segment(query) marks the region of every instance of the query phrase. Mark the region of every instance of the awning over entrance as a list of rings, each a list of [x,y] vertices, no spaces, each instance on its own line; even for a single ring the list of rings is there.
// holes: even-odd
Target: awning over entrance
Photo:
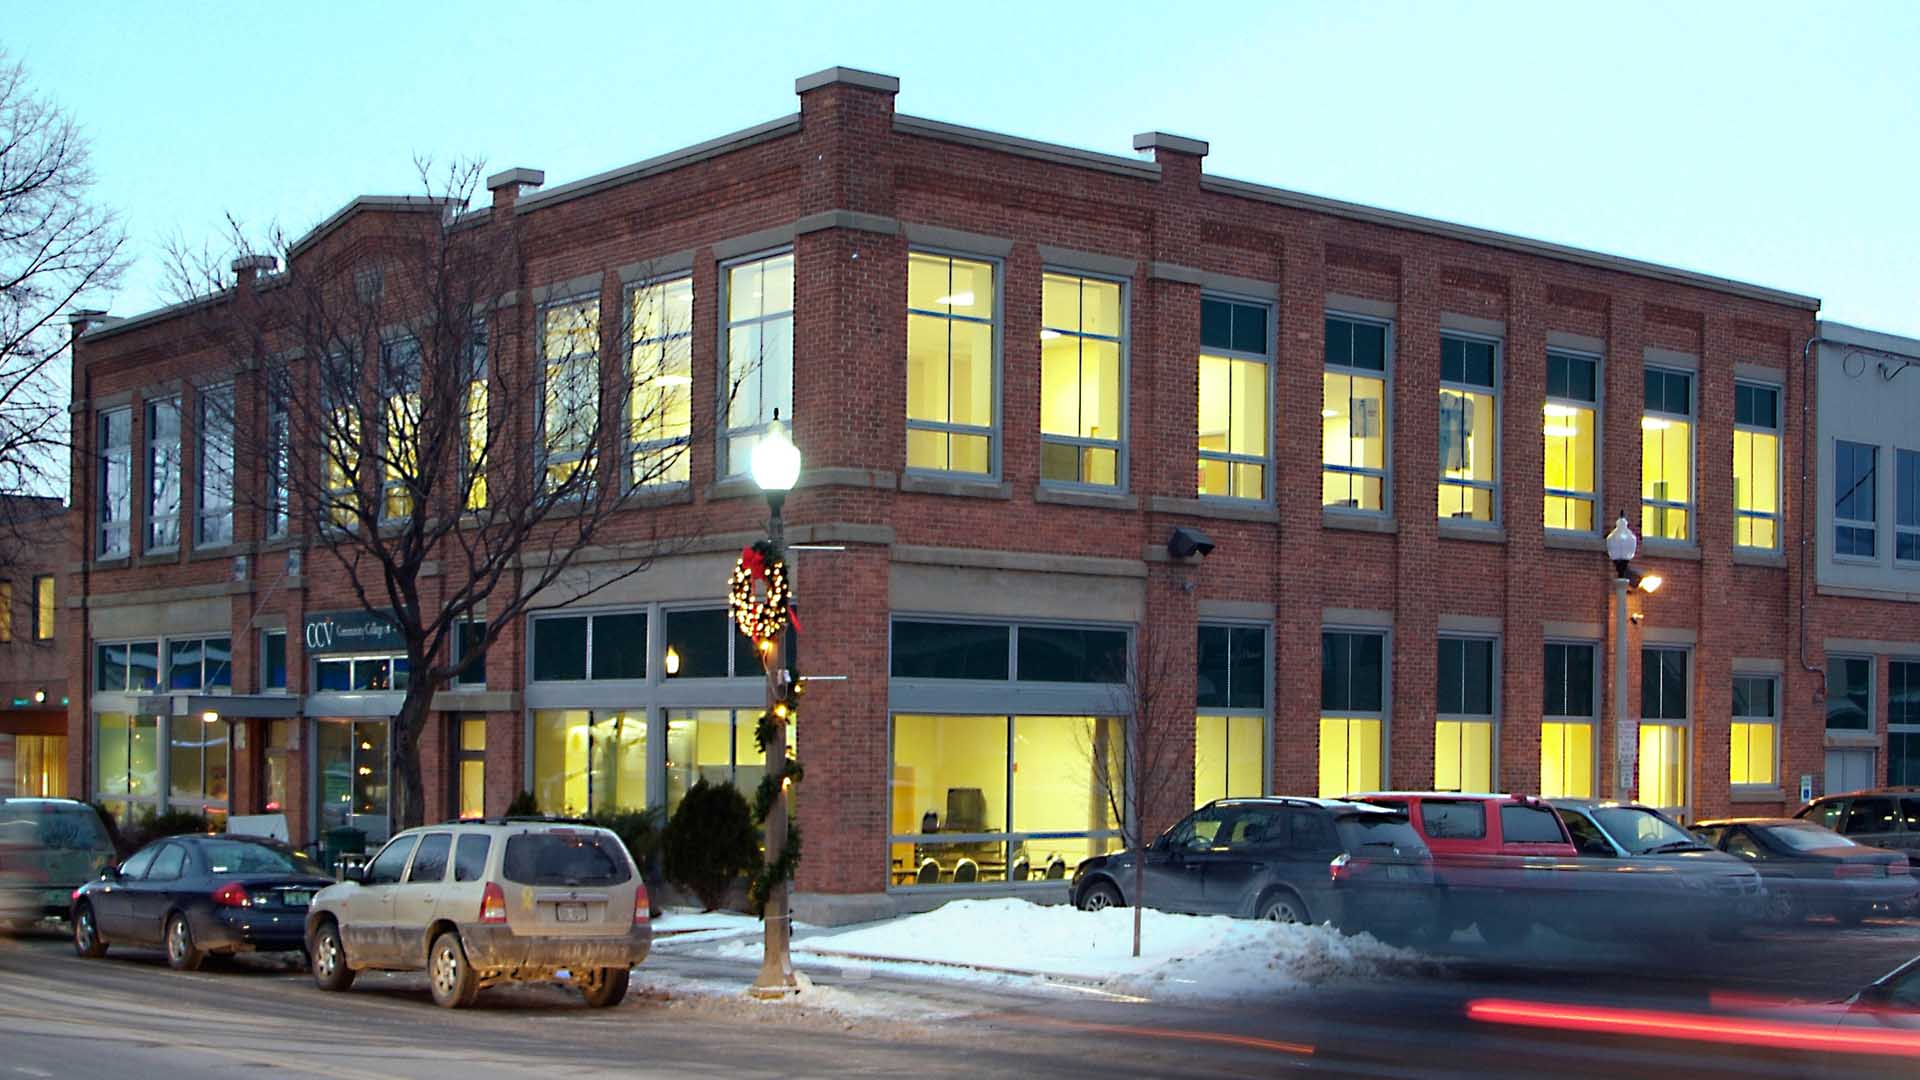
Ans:
[[[270,694],[218,695],[188,692],[165,694],[138,694],[129,696],[133,713],[138,716],[202,716],[211,712],[225,719],[261,718],[287,718],[300,715],[301,699],[297,696]]]

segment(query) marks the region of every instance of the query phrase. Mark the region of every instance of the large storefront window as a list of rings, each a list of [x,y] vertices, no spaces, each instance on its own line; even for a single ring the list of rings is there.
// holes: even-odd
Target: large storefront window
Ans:
[[[1319,794],[1324,798],[1379,789],[1383,783],[1385,655],[1385,634],[1378,632],[1325,631],[1322,639],[1322,702],[1319,735]]]
[[[168,779],[169,801],[173,809],[219,816],[226,814],[230,765],[230,723],[221,720],[209,721],[191,717],[172,717],[168,719],[169,737]]]
[[[390,832],[388,759],[389,722],[385,720],[320,720],[315,722],[314,755],[315,787],[321,838],[336,829],[349,828],[363,831],[369,844],[386,839]]]
[[[1888,784],[1903,786],[1920,785],[1920,661],[1891,661],[1889,665],[1888,738]]]
[[[669,815],[676,809],[687,792],[701,779],[710,785],[731,784],[751,801],[765,772],[765,757],[754,736],[760,710],[694,709],[668,712],[666,756],[666,804]],[[787,744],[793,747],[794,731],[790,725]]]
[[[544,813],[572,816],[615,810],[643,809],[647,804],[647,720],[644,711],[576,710],[537,710],[533,716],[534,796]]]
[[[1203,625],[1198,628],[1194,775],[1196,807],[1217,798],[1255,796],[1265,792],[1265,767],[1268,721],[1267,686],[1270,667],[1265,626]]]
[[[1124,723],[1105,717],[899,715],[892,720],[892,879],[895,885],[961,884],[996,881],[1063,880],[1080,860],[1120,845],[1118,808],[1124,806]]]
[[[158,719],[153,717],[137,717],[122,713],[101,713],[96,718],[97,727],[95,792],[99,795],[115,803],[134,802],[155,805],[160,795],[160,761]]]

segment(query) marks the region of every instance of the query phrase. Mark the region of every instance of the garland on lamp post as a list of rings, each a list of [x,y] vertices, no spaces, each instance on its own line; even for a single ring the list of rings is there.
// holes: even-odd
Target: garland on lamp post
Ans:
[[[799,631],[784,561],[770,542],[762,540],[744,548],[729,579],[729,613],[739,629],[753,639],[764,670],[777,661],[779,636],[789,628]],[[795,819],[788,818],[785,841],[776,860],[764,864],[748,885],[749,903],[756,912],[762,912],[771,893],[782,884],[795,880],[802,839]],[[754,738],[764,757],[774,740],[778,726],[797,720],[802,684],[789,655],[783,672],[779,673],[779,696],[770,709],[759,715]],[[775,801],[803,778],[804,769],[790,747],[785,761],[767,769],[754,795],[753,818],[764,828]]]

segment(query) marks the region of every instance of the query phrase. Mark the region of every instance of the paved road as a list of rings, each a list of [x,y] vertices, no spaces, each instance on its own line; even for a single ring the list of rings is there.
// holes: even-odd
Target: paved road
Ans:
[[[170,971],[157,953],[121,950],[102,961],[80,961],[58,937],[0,940],[0,1077],[118,1076],[141,1080],[258,1074],[354,1078],[643,1075],[810,1076],[1009,1074],[1028,1076],[1246,1076],[1298,1071],[1364,1076],[1607,1075],[1676,1072],[1697,1076],[1920,1075],[1920,1059],[1878,1059],[1499,1027],[1467,1020],[1466,1003],[1490,997],[1685,1010],[1703,1009],[1712,995],[1838,997],[1920,951],[1920,924],[1881,923],[1854,930],[1826,927],[1660,950],[1597,951],[1546,937],[1509,956],[1483,956],[1464,944],[1435,975],[1194,1006],[1142,1004],[1065,988],[1017,990],[914,983],[828,969],[816,973],[819,984],[848,991],[863,1005],[855,1017],[687,996],[676,990],[688,978],[750,980],[751,966],[658,953],[643,969],[661,987],[609,1012],[587,1010],[563,987],[488,990],[471,1012],[437,1010],[418,976],[364,976],[351,994],[324,994],[290,966],[244,962],[189,975]]]

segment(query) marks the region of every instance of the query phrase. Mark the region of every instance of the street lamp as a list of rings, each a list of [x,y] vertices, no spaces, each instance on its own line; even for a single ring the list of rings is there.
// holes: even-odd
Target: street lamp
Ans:
[[[1659,575],[1639,572],[1629,566],[1637,551],[1638,541],[1623,510],[1605,540],[1606,552],[1614,567],[1615,630],[1614,693],[1616,709],[1615,794],[1618,799],[1625,800],[1630,793],[1629,767],[1635,759],[1637,735],[1628,712],[1628,592],[1634,586],[1647,593],[1656,592],[1663,580]]]
[[[768,527],[771,563],[784,560],[783,500],[798,480],[802,458],[775,409],[771,425],[751,453],[750,474],[767,499],[770,512]],[[770,889],[764,905],[764,963],[750,991],[757,997],[778,997],[798,991],[799,985],[792,968],[789,948],[791,933],[786,882],[777,880]],[[790,680],[790,625],[782,630],[768,652],[763,644],[768,713],[774,715],[785,697],[786,685]],[[787,800],[784,790],[775,794],[765,820],[766,861],[770,865],[778,863],[786,844],[788,828]],[[786,759],[786,723],[775,714],[764,753],[768,770],[782,770]]]

